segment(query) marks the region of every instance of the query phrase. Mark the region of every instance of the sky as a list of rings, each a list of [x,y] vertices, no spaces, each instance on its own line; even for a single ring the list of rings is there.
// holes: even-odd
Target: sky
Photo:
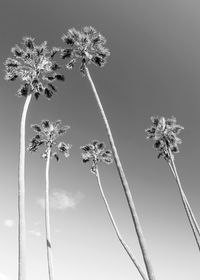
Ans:
[[[10,50],[16,43],[20,44],[23,36],[33,36],[38,44],[46,40],[49,46],[63,46],[61,36],[73,27],[80,29],[84,26],[92,25],[107,38],[107,46],[110,50],[111,54],[105,67],[100,69],[91,65],[90,71],[109,121],[123,167],[127,177],[142,227],[148,250],[157,280],[177,280],[200,279],[199,253],[183,207],[176,183],[166,163],[163,159],[158,159],[151,142],[146,139],[145,129],[151,125],[150,117],[156,115],[167,117],[175,116],[184,129],[180,136],[183,141],[175,160],[184,190],[199,223],[200,223],[200,199],[199,177],[200,153],[199,146],[200,132],[199,128],[200,102],[200,20],[199,16],[200,2],[195,0],[139,0],[103,0],[99,1],[63,0],[33,0],[2,0],[0,10],[1,62],[0,89],[0,124],[1,134],[0,141],[1,167],[0,187],[0,280],[17,280],[17,187],[20,119],[25,99],[16,97],[20,82],[9,82],[4,80],[5,69],[3,64],[6,58],[11,56]],[[78,67],[65,73],[67,82],[58,84],[60,92],[49,101],[42,96],[36,101],[33,97],[28,111],[26,127],[26,146],[33,135],[30,125],[45,119],[53,121],[60,119],[71,128],[62,140],[73,145],[68,159],[62,158],[59,163],[52,160],[50,165],[51,227],[55,279],[86,280],[141,280],[140,276],[119,242],[113,229],[100,194],[95,176],[89,170],[89,165],[85,165],[81,162],[80,147],[94,139],[103,140],[110,149],[104,125],[88,80],[80,75]],[[48,279],[46,257],[43,202],[45,189],[45,161],[41,159],[39,153],[32,154],[26,153],[26,164],[27,280]],[[141,253],[127,204],[115,165],[104,166],[102,163],[99,167],[102,184],[111,208],[122,235],[144,269]]]

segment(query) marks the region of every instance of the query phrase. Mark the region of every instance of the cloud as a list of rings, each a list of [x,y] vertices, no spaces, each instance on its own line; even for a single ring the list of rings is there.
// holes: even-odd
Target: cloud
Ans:
[[[52,209],[61,210],[65,210],[69,208],[75,208],[76,206],[80,201],[83,197],[83,195],[79,192],[75,195],[73,196],[72,194],[68,193],[63,190],[55,190],[57,191],[53,191],[53,192],[50,196],[50,206]],[[38,200],[37,198],[37,202],[43,209],[45,204],[44,198],[39,198]]]
[[[0,280],[9,280],[8,276],[0,272]]]
[[[29,230],[28,232],[31,234],[36,236],[37,237],[41,237],[41,233],[39,231],[35,230]],[[1,280],[1,279],[0,278],[0,280]]]
[[[10,219],[6,219],[5,221],[4,219],[4,224],[6,227],[10,227],[10,228],[14,226],[15,223],[14,220]],[[0,275],[1,275],[1,274],[0,273]],[[0,279],[1,280],[1,277]]]

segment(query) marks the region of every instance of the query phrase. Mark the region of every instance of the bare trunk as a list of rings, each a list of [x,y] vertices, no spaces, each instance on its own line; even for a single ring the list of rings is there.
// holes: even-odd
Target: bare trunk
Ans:
[[[121,235],[116,224],[113,216],[106,198],[101,184],[98,168],[96,170],[96,175],[97,179],[101,194],[103,199],[108,213],[113,226],[119,240],[122,245],[132,261],[136,267],[138,271],[144,280],[147,280],[147,278],[142,269],[138,263],[135,257],[132,253],[131,251],[121,236]]]
[[[190,217],[192,221],[194,224],[195,229],[197,232],[200,238],[200,230],[198,224],[194,215],[191,207],[183,190],[181,186],[181,192],[183,196],[185,202],[187,206],[188,210],[190,214]],[[170,170],[171,170],[175,178],[175,181],[177,176],[178,178],[179,184],[180,182],[180,181],[177,171],[175,172],[170,162],[169,164]],[[175,167],[175,162],[174,165]]]
[[[47,152],[46,171],[46,180],[45,199],[45,221],[46,237],[47,255],[48,268],[49,280],[53,280],[54,278],[53,268],[52,253],[52,249],[50,233],[50,224],[49,205],[49,174],[50,156],[51,150],[49,147]]]
[[[26,118],[27,112],[30,102],[32,96],[33,95],[29,94],[26,99],[23,110],[21,119],[20,136],[20,148],[19,163],[18,184],[18,280],[25,280],[26,278],[26,238],[25,217],[25,174],[24,176],[25,170],[25,132]]]
[[[197,244],[199,251],[200,249],[199,232],[199,228],[194,215],[188,201],[184,192],[182,188],[178,174],[176,168],[173,157],[171,153],[171,151],[169,151],[170,156],[171,160],[171,163],[168,163],[171,171],[173,174],[177,183],[181,197],[183,204],[185,210],[190,224],[192,230]]]
[[[142,231],[142,230],[136,210],[132,197],[128,183],[119,158],[118,154],[111,131],[109,124],[102,105],[94,84],[90,75],[88,68],[86,66],[86,74],[91,85],[102,116],[105,124],[108,135],[108,136],[113,153],[118,172],[120,177],[121,181],[125,194],[131,214],[135,228],[138,239],[142,253],[149,280],[155,280],[155,278],[153,270],[149,256],[148,256],[144,237]]]

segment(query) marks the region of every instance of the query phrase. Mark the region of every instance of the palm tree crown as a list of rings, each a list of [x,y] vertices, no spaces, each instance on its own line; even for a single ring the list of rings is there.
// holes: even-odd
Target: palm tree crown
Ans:
[[[173,117],[166,119],[164,117],[160,117],[156,116],[158,117],[151,117],[152,123],[153,121],[153,126],[145,130],[147,133],[147,138],[151,138],[156,141],[155,142],[153,147],[158,150],[159,154],[158,153],[158,158],[162,156],[163,156],[165,160],[169,161],[171,158],[169,152],[172,155],[179,152],[178,144],[182,143],[181,139],[177,137],[177,133],[178,135],[182,129],[185,129],[183,127],[177,124],[176,123],[176,119],[177,118]]]
[[[50,122],[49,120],[43,120],[40,125],[36,124],[34,124],[31,126],[36,133],[37,133],[32,140],[31,140],[27,150],[31,152],[36,152],[40,146],[45,146],[45,152],[42,153],[42,158],[47,159],[47,151],[49,147],[51,150],[51,152],[50,156],[58,161],[59,160],[59,156],[57,152],[53,152],[52,149],[53,147],[57,146],[59,152],[60,152],[66,157],[70,156],[69,155],[69,150],[72,146],[63,142],[57,143],[56,139],[64,134],[65,134],[70,127],[68,126],[61,126],[61,122],[62,121],[58,120],[54,122]]]
[[[49,100],[57,90],[53,83],[56,80],[64,81],[64,76],[55,72],[61,67],[52,59],[59,50],[58,48],[52,48],[52,50],[48,50],[47,46],[47,42],[45,41],[40,45],[35,45],[35,39],[30,37],[24,37],[22,42],[23,48],[17,45],[10,50],[16,58],[9,58],[5,61],[6,71],[5,79],[8,80],[13,81],[18,78],[24,83],[19,89],[17,93],[18,96],[26,96],[30,93],[34,93],[36,100],[43,93]]]
[[[92,165],[91,169],[90,169],[92,173],[96,174],[96,171],[97,165],[99,162],[103,162],[107,164],[109,164],[113,162],[113,160],[111,157],[112,154],[110,150],[105,150],[106,148],[104,143],[96,140],[93,140],[92,142],[84,146],[80,147],[80,148],[83,152],[81,155],[84,163],[92,161]]]
[[[100,67],[104,66],[107,58],[110,54],[109,50],[105,47],[106,39],[98,32],[94,28],[90,26],[85,26],[87,27],[83,27],[81,31],[79,31],[74,28],[68,30],[66,35],[64,34],[61,39],[66,43],[67,47],[61,50],[61,57],[64,59],[69,57],[70,61],[66,66],[68,69],[72,69],[74,65],[79,57],[81,59],[81,63],[80,70],[83,75],[85,75],[85,66],[92,63]]]

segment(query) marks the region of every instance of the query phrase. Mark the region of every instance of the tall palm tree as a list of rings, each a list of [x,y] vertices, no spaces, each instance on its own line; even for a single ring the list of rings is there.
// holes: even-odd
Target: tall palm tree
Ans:
[[[40,146],[44,146],[45,150],[42,154],[42,158],[46,159],[46,171],[45,173],[46,177],[45,200],[45,222],[46,236],[47,256],[48,268],[49,280],[54,280],[54,275],[52,255],[52,247],[50,231],[49,197],[49,173],[50,159],[55,158],[58,162],[59,156],[57,152],[53,150],[56,146],[61,153],[67,158],[69,155],[69,150],[72,146],[63,142],[57,143],[57,138],[61,136],[66,133],[70,126],[61,126],[61,121],[59,120],[53,123],[47,120],[43,120],[40,125],[35,124],[31,126],[37,134],[35,136],[30,142],[28,149],[28,151],[32,152],[36,152]]]
[[[151,117],[152,122],[153,124],[150,128],[146,129],[147,134],[147,138],[153,139],[155,141],[154,146],[155,149],[158,150],[158,158],[163,157],[166,161],[172,173],[175,178],[180,193],[184,208],[186,212],[187,216],[199,250],[200,250],[200,230],[198,225],[191,207],[181,185],[180,179],[176,168],[174,158],[174,154],[179,152],[179,148],[178,145],[182,143],[181,139],[177,136],[181,131],[184,128],[176,123],[176,118],[174,117],[166,119],[163,117],[156,117]]]
[[[105,47],[106,39],[98,32],[94,28],[90,26],[91,27],[84,27],[80,32],[74,28],[68,30],[67,34],[62,36],[62,40],[66,43],[66,48],[61,50],[61,56],[63,59],[67,58],[71,60],[66,64],[67,69],[72,69],[75,64],[77,60],[81,60],[80,70],[83,75],[87,77],[90,83],[102,117],[105,124],[109,140],[112,150],[114,158],[119,175],[125,194],[131,214],[140,246],[142,253],[148,276],[150,280],[155,280],[154,274],[150,259],[148,255],[146,245],[139,219],[133,200],[129,186],[119,158],[118,154],[108,121],[101,102],[88,68],[91,63],[99,67],[103,67],[105,65],[107,58],[110,54],[109,50]]]
[[[36,99],[43,93],[48,99],[53,95],[57,88],[51,83],[57,80],[64,80],[63,75],[55,72],[60,67],[53,59],[54,55],[58,52],[58,48],[53,48],[50,52],[47,48],[47,42],[44,42],[40,45],[36,45],[33,38],[29,37],[23,38],[22,47],[17,45],[11,49],[12,52],[15,58],[9,58],[5,61],[6,71],[5,80],[14,81],[18,78],[21,80],[22,84],[17,92],[17,96],[21,97],[22,96],[26,98],[22,113],[20,131],[20,149],[19,162],[18,185],[18,251],[18,280],[26,280],[26,244],[25,237],[26,233],[25,220],[25,180],[24,176],[25,164],[25,129],[27,112],[33,93]]]
[[[93,174],[96,175],[97,181],[100,191],[101,195],[103,199],[112,224],[119,240],[122,245],[137,269],[143,279],[143,280],[147,280],[147,278],[143,271],[141,267],[138,263],[135,257],[123,239],[120,233],[118,228],[111,211],[109,204],[107,200],[101,183],[98,167],[98,163],[103,162],[107,164],[109,164],[113,162],[112,155],[111,151],[107,150],[106,149],[105,144],[96,140],[93,140],[92,142],[86,145],[81,147],[82,153],[82,159],[84,163],[88,162],[92,162],[92,165],[90,169]]]

